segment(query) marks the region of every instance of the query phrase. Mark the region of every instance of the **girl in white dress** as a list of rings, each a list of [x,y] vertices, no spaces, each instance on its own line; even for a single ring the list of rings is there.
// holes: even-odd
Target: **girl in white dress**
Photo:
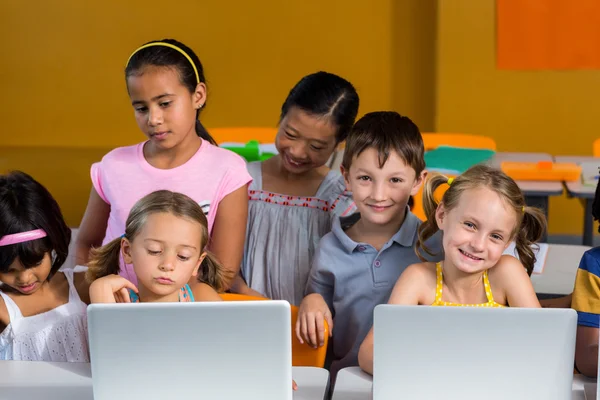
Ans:
[[[350,193],[346,192],[344,181],[339,171],[330,170],[325,164],[337,147],[344,141],[355,121],[359,105],[359,97],[351,83],[336,75],[325,72],[317,72],[301,79],[291,90],[282,107],[278,132],[274,141],[279,154],[263,162],[248,163],[248,170],[253,180],[249,188],[249,205],[245,247],[241,270],[242,279],[238,279],[232,290],[244,294],[265,296],[273,299],[286,300],[298,306],[303,298],[315,248],[322,236],[329,232],[334,217],[353,213],[355,209]]]
[[[85,267],[80,273],[77,269],[58,271],[67,258],[71,232],[64,220],[57,202],[43,186],[25,173],[15,172],[0,176],[0,360],[62,361],[75,362],[89,362],[86,308],[89,301],[89,286],[84,278]]]

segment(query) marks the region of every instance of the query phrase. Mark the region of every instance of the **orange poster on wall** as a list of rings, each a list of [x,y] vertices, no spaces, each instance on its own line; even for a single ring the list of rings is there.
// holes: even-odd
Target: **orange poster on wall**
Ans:
[[[497,68],[502,69],[525,70],[544,69],[600,69],[600,0],[497,0]]]

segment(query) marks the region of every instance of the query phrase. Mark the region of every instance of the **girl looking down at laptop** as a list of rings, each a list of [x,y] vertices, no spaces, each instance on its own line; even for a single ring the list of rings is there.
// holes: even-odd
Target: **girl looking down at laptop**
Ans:
[[[165,190],[160,190],[147,195],[135,204],[128,216],[124,235],[92,251],[87,277],[92,283],[90,287],[90,299],[92,303],[137,302],[174,302],[217,301],[221,300],[217,292],[222,290],[227,280],[226,271],[206,249],[209,238],[207,220],[200,206],[186,195]],[[138,282],[137,286],[119,274],[120,270],[119,259],[121,253],[127,264],[132,264]],[[192,290],[188,284],[192,277],[196,277],[200,283]]]
[[[533,269],[535,258],[531,245],[540,239],[546,227],[545,217],[540,210],[526,206],[522,192],[514,181],[501,171],[482,165],[471,168],[455,179],[435,174],[427,181],[423,194],[423,204],[428,220],[421,225],[418,232],[419,238],[416,245],[417,254],[424,261],[423,252],[432,255],[430,250],[424,245],[425,241],[438,231],[442,231],[442,241],[445,258],[439,263],[425,262],[411,265],[405,270],[396,283],[389,300],[389,304],[478,307],[541,307],[529,278]],[[371,374],[373,370],[373,327],[360,347],[358,359],[361,368]],[[450,185],[439,203],[434,199],[434,191],[443,184]],[[514,239],[519,259],[502,253]]]
[[[89,286],[83,273],[70,269],[59,270],[67,258],[71,232],[64,220],[59,206],[48,190],[24,172],[13,172],[0,177],[0,360],[16,360],[66,362],[89,362],[87,332],[87,320],[86,309],[89,302]]]
[[[88,267],[88,279],[94,282],[90,285],[90,298],[92,303],[171,302],[221,301],[217,291],[222,291],[228,278],[226,271],[206,249],[209,237],[206,217],[198,204],[186,195],[165,190],[152,193],[139,200],[133,207],[127,219],[125,235],[97,249],[93,249]],[[127,279],[119,275],[119,256],[121,252],[125,262],[132,265],[138,282],[137,287]],[[188,283],[193,276],[200,282],[191,289]],[[292,389],[297,390],[297,384],[292,381]]]

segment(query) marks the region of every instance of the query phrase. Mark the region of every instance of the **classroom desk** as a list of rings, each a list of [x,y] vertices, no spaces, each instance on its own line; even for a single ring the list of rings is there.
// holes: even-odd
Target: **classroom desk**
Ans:
[[[544,209],[547,215],[548,207],[548,196],[554,196],[561,195],[563,191],[562,181],[527,181],[519,180],[516,181],[526,198],[528,205],[540,207]],[[554,160],[550,154],[542,153],[501,152],[497,152],[488,164],[500,169],[502,162],[506,161],[517,162],[529,162],[550,161]]]
[[[516,182],[523,193],[527,205],[541,208],[544,212],[547,218],[549,213],[549,196],[557,196],[563,194],[563,189],[562,182],[558,181],[528,181],[518,180]],[[497,152],[487,164],[499,169],[503,161],[519,162],[529,162],[550,161],[554,160],[550,154],[542,153],[508,152]],[[547,242],[547,233],[545,233],[540,241]]]
[[[0,361],[0,399],[5,400],[41,399],[48,400],[93,400],[90,363],[68,363],[46,362],[16,361]],[[293,400],[324,400],[328,388],[329,376],[328,370],[312,367],[293,367],[292,374],[298,385],[298,389],[293,396]]]
[[[341,370],[338,372],[332,400],[372,400],[372,376],[365,373],[358,367],[350,367]],[[584,385],[595,383],[595,380],[576,374],[573,380],[573,395],[572,400],[586,400],[584,393]]]
[[[542,274],[532,274],[531,279],[533,285],[536,293],[541,294],[566,295],[572,293],[576,274],[580,260],[584,252],[591,248],[586,246],[554,244],[550,244],[547,255]]]
[[[583,185],[582,180],[576,180],[578,181],[566,182],[565,183],[568,195],[575,198],[580,198],[584,203],[583,244],[589,246],[593,246],[593,235],[594,237],[593,227],[592,206],[595,193],[595,187]],[[591,161],[598,161],[600,167],[600,158],[596,158],[591,156],[555,156],[555,162],[567,162],[579,164],[579,163]]]

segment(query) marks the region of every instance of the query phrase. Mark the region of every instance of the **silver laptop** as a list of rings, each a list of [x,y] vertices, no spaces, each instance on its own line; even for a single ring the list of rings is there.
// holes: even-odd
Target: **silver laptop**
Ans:
[[[94,400],[206,399],[255,399],[292,400],[291,324],[290,305],[284,301],[246,301],[242,302],[98,304],[88,306],[88,325]]]
[[[560,400],[571,399],[572,389],[577,313],[569,309],[482,308],[380,305],[374,309],[374,359],[373,400],[401,399],[438,400],[460,399],[465,400],[476,399],[529,400],[533,399]]]

